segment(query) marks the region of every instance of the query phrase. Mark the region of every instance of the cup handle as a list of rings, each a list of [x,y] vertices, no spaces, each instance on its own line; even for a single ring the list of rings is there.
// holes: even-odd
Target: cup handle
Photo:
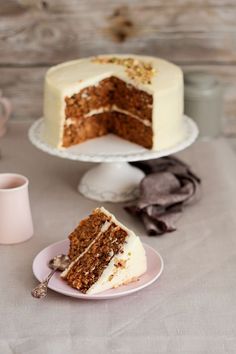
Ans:
[[[12,111],[12,106],[10,102],[7,98],[3,97],[0,97],[0,105],[2,105],[3,109],[3,114],[0,118],[2,121],[3,119],[3,123],[6,123],[9,118]]]

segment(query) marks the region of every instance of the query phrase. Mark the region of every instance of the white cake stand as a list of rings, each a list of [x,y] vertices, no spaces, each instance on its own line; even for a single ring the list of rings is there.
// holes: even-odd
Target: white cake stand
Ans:
[[[93,139],[81,144],[65,149],[58,149],[51,146],[45,142],[42,134],[44,127],[43,117],[41,118],[32,125],[29,131],[29,139],[39,149],[49,154],[71,160],[101,163],[84,174],[78,186],[78,191],[87,197],[98,201],[121,202],[131,200],[136,198],[138,194],[138,186],[144,175],[142,171],[128,164],[128,162],[135,161],[145,160],[163,157],[180,151],[191,145],[196,139],[198,135],[198,129],[193,120],[185,116],[184,121],[186,133],[185,139],[171,148],[158,151],[148,150],[137,145],[129,142],[111,134],[99,138]]]

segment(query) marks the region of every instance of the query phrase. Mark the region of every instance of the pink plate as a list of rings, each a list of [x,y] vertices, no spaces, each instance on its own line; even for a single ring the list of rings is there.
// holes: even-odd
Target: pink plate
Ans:
[[[161,274],[163,270],[163,260],[159,253],[157,252],[151,247],[145,244],[144,245],[145,250],[147,258],[147,272],[140,277],[139,281],[130,283],[130,284],[113,289],[108,290],[97,294],[92,295],[88,295],[84,294],[79,291],[68,286],[67,283],[60,278],[60,272],[55,273],[49,283],[49,288],[59,293],[69,296],[81,299],[91,300],[95,300],[110,299],[127,295],[138,291],[152,284]],[[41,281],[47,276],[50,271],[48,264],[49,260],[58,254],[67,254],[69,246],[69,240],[64,240],[59,242],[58,242],[51,245],[42,250],[35,258],[33,262],[33,272],[36,278]]]

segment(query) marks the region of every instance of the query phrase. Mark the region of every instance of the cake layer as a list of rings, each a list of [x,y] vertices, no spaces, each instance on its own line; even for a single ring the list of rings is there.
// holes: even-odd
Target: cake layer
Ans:
[[[93,138],[102,136],[107,134],[109,130],[109,114],[105,113],[100,114],[85,118],[82,120],[72,120],[72,124],[65,126],[64,130],[63,143],[63,147],[68,147],[72,145],[80,143]]]
[[[153,134],[152,127],[148,126],[144,123],[131,116],[128,116],[122,113],[113,112],[111,122],[112,120],[112,127],[109,131],[125,139],[149,149],[153,146]]]
[[[97,114],[81,119],[82,120],[73,119],[68,126],[65,126],[63,140],[63,146],[66,147],[76,144],[80,143],[89,139],[105,135],[109,133],[113,133],[125,139],[150,149],[152,146],[152,130],[151,126],[147,126],[145,123],[134,117],[129,115],[114,111],[112,112],[108,112]]]
[[[151,121],[152,115],[152,96],[144,91],[140,90],[118,78],[112,76],[99,82],[95,85],[92,85],[81,90],[80,92],[76,93],[70,97],[65,98],[66,105],[65,112],[66,119],[74,118],[81,119],[91,111],[96,110],[102,107],[112,110],[112,106],[115,106],[119,109],[124,110],[138,117],[142,120],[147,120]]]
[[[70,247],[68,255],[70,259],[76,258],[75,257],[79,254],[77,253],[81,254],[84,252],[100,231],[105,221],[109,220],[109,218],[104,214],[100,212],[95,211],[93,214],[82,220],[73,232],[69,235],[70,243]]]

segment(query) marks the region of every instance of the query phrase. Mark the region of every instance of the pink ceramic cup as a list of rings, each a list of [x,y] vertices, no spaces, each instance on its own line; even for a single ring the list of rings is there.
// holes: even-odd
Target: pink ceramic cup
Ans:
[[[0,244],[10,244],[19,243],[25,241],[30,238],[33,234],[33,228],[31,212],[29,200],[28,189],[28,179],[22,175],[10,173],[2,173],[0,176]]]

